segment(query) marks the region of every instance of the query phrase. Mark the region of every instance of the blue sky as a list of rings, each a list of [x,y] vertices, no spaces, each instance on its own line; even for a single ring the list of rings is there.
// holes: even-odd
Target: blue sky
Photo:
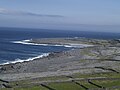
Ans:
[[[0,26],[3,27],[21,27],[38,28],[63,29],[80,30],[99,31],[116,32],[120,32],[120,0],[1,0],[0,3]]]

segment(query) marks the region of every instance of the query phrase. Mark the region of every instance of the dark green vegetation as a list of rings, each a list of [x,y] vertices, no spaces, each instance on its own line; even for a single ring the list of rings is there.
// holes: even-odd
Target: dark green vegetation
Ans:
[[[25,80],[10,82],[6,84],[6,86],[10,86],[9,87],[1,89],[0,90],[89,90],[87,89],[92,90],[120,90],[120,74],[118,73],[114,73],[108,72],[110,73],[104,73],[88,74],[79,74],[79,73],[69,76],[58,76],[54,77],[38,78],[29,80]]]

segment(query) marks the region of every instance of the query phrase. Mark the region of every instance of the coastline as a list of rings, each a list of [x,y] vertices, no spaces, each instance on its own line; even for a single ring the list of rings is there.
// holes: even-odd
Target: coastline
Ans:
[[[44,42],[46,43],[42,42],[44,43],[31,42],[33,41],[31,38],[30,40],[26,40],[16,41],[11,41],[11,43],[20,44],[26,45],[41,46],[47,46],[45,47],[49,46],[58,47],[63,47],[72,49],[81,48],[89,47],[93,47],[95,45],[85,44],[78,44],[78,42],[76,43],[77,42],[73,43],[60,43],[56,42],[58,43],[55,43],[51,42],[53,43],[47,42],[48,43]],[[26,61],[30,61],[41,58],[49,56],[51,53],[56,53],[54,52],[49,52],[47,53],[43,53],[40,55],[34,57],[30,57],[26,59],[18,59],[20,58],[13,60],[15,61],[4,62],[6,63],[1,63],[0,65],[12,64],[26,62]],[[63,39],[63,38],[55,38],[58,39]],[[69,38],[65,38],[64,39],[68,39]],[[65,51],[60,51],[63,52]]]
[[[0,64],[0,66],[3,65],[13,64],[17,63],[21,63],[34,60],[37,59],[43,58],[49,56],[50,53],[44,53],[35,57],[31,57],[29,58],[24,60],[20,59],[16,59],[15,61],[11,61],[4,63]]]
[[[86,39],[81,39],[69,38],[69,40],[65,38],[59,39],[58,38],[56,39],[50,38],[52,39],[39,39],[30,41],[26,41],[29,43],[33,43],[33,42],[37,44],[59,44],[65,45],[72,42],[72,43],[77,44],[84,44],[82,45],[88,44],[93,45],[91,44],[95,45],[91,47],[77,48],[69,50],[70,51],[56,52],[50,53],[49,56],[48,56],[41,58],[35,58],[35,60],[20,62],[15,63],[6,65],[0,65],[0,71],[1,73],[0,78],[5,80],[14,81],[23,80],[27,78],[28,79],[36,78],[41,77],[57,76],[66,75],[71,75],[75,73],[87,74],[88,73],[96,73],[111,72],[110,70],[106,70],[99,68],[101,67],[114,69],[119,71],[120,69],[119,64],[119,59],[120,57],[117,56],[117,53],[119,53],[120,49],[119,47],[116,47],[116,43],[114,46],[107,40]],[[59,43],[57,42],[55,41],[59,41]],[[117,59],[118,61],[114,61]],[[113,60],[113,61],[110,60],[114,59]],[[66,42],[68,43],[63,43]],[[78,42],[80,43],[76,43],[77,42]],[[116,57],[115,55],[116,53]]]
[[[38,46],[63,46],[63,47],[68,47],[69,48],[69,47],[74,47],[75,48],[76,47],[77,48],[91,47],[95,45],[83,44],[77,42],[68,42],[68,41],[65,41],[64,42],[60,40],[65,40],[65,38],[55,38],[53,39],[53,38],[50,39],[50,38],[44,38],[44,39],[35,39],[35,40],[34,39],[30,39],[30,40],[12,41],[12,43],[16,43],[16,44],[25,44],[25,45],[38,45]],[[52,41],[48,41],[48,40],[52,40]],[[65,42],[67,42],[66,44]],[[69,38],[70,39],[70,38]],[[45,39],[45,40],[44,40]]]

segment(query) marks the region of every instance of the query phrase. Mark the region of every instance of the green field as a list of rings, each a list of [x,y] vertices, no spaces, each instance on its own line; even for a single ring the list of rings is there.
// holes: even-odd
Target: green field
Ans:
[[[107,89],[108,90],[120,90],[120,74],[114,73],[105,73],[89,74],[85,74],[87,75],[76,73],[78,74],[71,75],[70,77],[62,76],[52,77],[40,78],[29,80],[24,80],[20,81],[10,82],[11,83],[7,84],[13,88],[6,88],[0,89],[1,90],[87,90],[87,88],[89,89],[93,89],[97,90],[98,89],[103,89],[100,87],[103,87]],[[46,86],[42,86],[41,83],[41,81],[46,81],[46,83],[42,83],[42,84]],[[88,82],[88,80],[89,78],[92,83],[92,84]],[[60,80],[62,80],[61,82],[57,82]],[[77,85],[76,83],[77,81]],[[100,78],[102,79],[99,79]],[[67,80],[69,81],[66,81]],[[48,81],[50,82],[47,82]]]

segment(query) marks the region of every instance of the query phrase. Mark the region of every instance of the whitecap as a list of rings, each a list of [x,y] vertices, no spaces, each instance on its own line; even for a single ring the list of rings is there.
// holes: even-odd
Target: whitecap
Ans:
[[[21,63],[26,61],[30,61],[41,58],[49,56],[50,53],[44,53],[41,55],[39,55],[35,57],[31,57],[27,59],[24,60],[22,59],[17,58],[19,59],[15,59],[15,61],[11,61],[1,64],[0,65],[13,64],[20,62],[21,62]]]
[[[48,44],[42,44],[32,43],[28,42],[31,40],[27,41],[29,40],[23,40],[21,41],[12,41],[12,43],[22,44],[29,45],[39,45],[44,46],[48,46]]]
[[[32,41],[30,40],[23,40],[21,41],[13,41],[12,43],[24,44],[29,45],[34,45],[47,46],[55,46],[59,47],[60,46],[70,48],[74,47],[72,48],[81,48],[94,46],[95,45],[83,44],[78,44],[74,43],[76,44],[72,43],[60,44],[44,44],[32,43],[28,41]]]

